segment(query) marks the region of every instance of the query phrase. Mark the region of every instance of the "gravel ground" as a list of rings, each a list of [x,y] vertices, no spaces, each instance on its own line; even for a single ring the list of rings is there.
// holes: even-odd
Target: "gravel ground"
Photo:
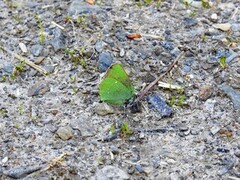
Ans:
[[[95,179],[99,180],[112,179],[230,179],[235,180],[240,179],[240,27],[240,0],[218,0],[205,3],[195,0],[180,2],[176,0],[154,1],[147,3],[142,1],[120,0],[97,0],[94,6],[79,0],[65,1],[42,0],[36,1],[12,1],[2,0],[0,4],[0,145],[0,179],[42,179]],[[102,75],[111,63],[121,62],[134,85],[136,92],[162,74],[181,52],[185,52],[171,71],[161,81],[183,87],[181,91],[154,86],[141,102],[141,112],[133,113],[123,106],[112,106],[99,101],[98,88]],[[142,38],[128,39],[128,34],[139,33]],[[18,54],[36,65],[33,67],[28,65],[28,61],[19,61]],[[132,133],[123,130],[124,122],[128,127]],[[162,106],[153,102],[161,100]],[[43,69],[35,69],[36,66]],[[168,108],[168,114],[164,108]]]

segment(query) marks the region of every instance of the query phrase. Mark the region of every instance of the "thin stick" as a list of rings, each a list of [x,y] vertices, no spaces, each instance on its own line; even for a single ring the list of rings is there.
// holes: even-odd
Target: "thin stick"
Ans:
[[[161,80],[165,75],[171,71],[174,66],[182,57],[185,53],[186,52],[181,52],[171,65],[170,65],[166,71],[157,78],[151,83],[141,92],[139,97],[138,100],[142,99],[147,92],[156,84],[157,84],[157,82]]]
[[[49,72],[39,66],[35,64],[31,61],[15,53],[14,53],[8,49],[3,47],[4,46],[0,46],[0,50],[1,49],[12,55],[18,59],[18,60],[26,63],[26,64],[40,72],[41,74],[45,75],[49,74],[47,73]]]

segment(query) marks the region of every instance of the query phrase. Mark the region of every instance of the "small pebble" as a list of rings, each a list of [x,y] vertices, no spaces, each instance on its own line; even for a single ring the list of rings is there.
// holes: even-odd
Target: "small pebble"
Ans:
[[[103,116],[110,114],[112,114],[116,112],[113,108],[114,107],[110,106],[106,103],[94,103],[93,105],[93,109],[96,114]]]
[[[217,151],[221,153],[228,153],[230,151],[228,149],[222,148],[217,148]]]
[[[24,167],[19,167],[11,169],[6,172],[6,175],[12,178],[17,179],[23,178],[32,173],[41,169],[43,167],[37,166],[28,166]]]
[[[205,85],[202,87],[201,88],[198,94],[199,99],[205,101],[209,98],[210,98],[213,93],[213,87],[210,85]]]
[[[27,48],[25,44],[23,43],[19,43],[19,46],[22,51],[22,52],[27,53]]]
[[[136,171],[140,173],[144,173],[145,172],[143,168],[140,164],[139,164],[135,165],[135,167]]]
[[[236,109],[240,110],[240,91],[236,90],[229,86],[225,84],[220,85],[218,87],[228,95],[231,99],[233,103],[235,109]]]
[[[53,47],[55,52],[65,47],[66,47],[66,37],[63,33],[63,31],[59,28],[57,27],[54,32],[54,37],[50,43]]]
[[[152,95],[147,96],[147,100],[150,105],[150,108],[154,108],[155,110],[159,112],[162,117],[168,117],[172,115],[173,111],[160,96],[156,94],[152,94]]]
[[[64,126],[66,127],[62,127],[58,128],[57,132],[56,132],[59,137],[63,140],[68,140],[72,138],[73,136],[72,128],[69,126]]]
[[[112,145],[111,147],[111,151],[114,155],[119,154],[119,150],[116,146]]]
[[[239,150],[234,153],[236,157],[240,158],[240,150]]]
[[[129,166],[128,168],[128,172],[127,170],[128,174],[132,175],[133,173],[134,175],[135,169],[135,167],[133,166]]]
[[[113,62],[113,57],[111,53],[109,52],[103,52],[99,55],[98,66],[99,70],[101,73],[106,71]]]
[[[227,30],[228,32],[231,28],[231,24],[229,23],[221,23],[219,24],[214,24],[213,27],[217,29],[219,29],[226,32]]]
[[[218,126],[213,126],[210,130],[211,134],[214,135],[219,132],[221,128]]]
[[[104,46],[103,41],[99,40],[101,41],[97,41],[95,45],[95,50],[100,53],[101,52],[103,51]]]
[[[190,133],[193,135],[198,135],[199,133],[199,131],[195,129],[191,129]]]
[[[43,46],[38,44],[34,45],[33,44],[31,51],[32,54],[37,57],[40,56],[43,50]]]
[[[126,172],[119,168],[115,166],[109,165],[104,166],[102,169],[100,169],[97,171],[94,179],[97,180],[111,180],[109,179],[116,180],[114,179],[119,180],[125,180],[129,179],[129,175]]]
[[[119,53],[120,57],[124,57],[125,53],[125,52],[124,48],[121,48],[120,51],[120,55]]]
[[[210,18],[212,22],[217,22],[218,18],[217,14],[215,13],[213,14],[212,14]]]
[[[37,83],[28,89],[28,95],[29,97],[32,96],[42,95],[49,91],[50,91],[49,83],[48,83],[45,81],[41,81]]]
[[[195,18],[186,17],[183,19],[183,23],[187,29],[188,28],[189,28],[193,26],[197,25],[198,22],[197,21]]]

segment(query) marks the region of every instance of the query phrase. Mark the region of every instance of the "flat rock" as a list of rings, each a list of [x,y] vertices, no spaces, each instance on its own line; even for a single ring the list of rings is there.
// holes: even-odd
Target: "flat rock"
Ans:
[[[33,96],[42,95],[49,91],[50,91],[49,83],[45,81],[41,81],[37,83],[28,89],[28,96]]]
[[[39,166],[28,166],[24,167],[19,167],[8,170],[5,174],[8,176],[12,178],[17,179],[23,178],[32,173],[41,169],[43,167]]]
[[[220,23],[218,24],[214,24],[213,27],[217,29],[219,29],[226,32],[227,31],[229,31],[231,27],[231,24],[229,23]]]
[[[117,167],[108,165],[101,169],[97,171],[96,175],[94,179],[97,180],[108,180],[113,179],[122,180],[126,180],[130,179],[128,174],[119,168]]]
[[[91,125],[89,121],[89,119],[88,119],[84,117],[85,118],[81,118],[73,119],[70,124],[73,129],[75,130],[79,130],[81,132],[81,136],[87,137],[92,136],[95,134],[95,130]]]
[[[152,94],[154,95],[149,95],[147,98],[148,103],[150,104],[150,108],[154,108],[155,110],[159,112],[162,117],[167,117],[171,116],[173,112],[172,110],[160,96],[156,94]]]
[[[66,45],[66,36],[65,36],[60,28],[56,28],[54,32],[54,37],[51,42],[50,42],[53,47],[55,52],[65,47]]]
[[[43,50],[43,46],[39,44],[35,44],[37,45],[33,45],[31,51],[32,54],[37,57],[41,55]]]
[[[105,72],[108,68],[113,62],[113,57],[111,53],[109,52],[102,52],[99,56],[98,67],[100,72]]]
[[[94,112],[98,114],[98,115],[102,115],[102,116],[110,114],[113,114],[115,112],[112,106],[110,106],[106,103],[95,103],[93,109],[94,107]]]
[[[201,88],[198,95],[199,99],[204,101],[211,97],[211,96],[213,93],[213,87],[210,85],[205,85],[202,87]]]
[[[73,136],[72,128],[69,126],[63,126],[65,127],[61,127],[56,131],[58,132],[56,132],[59,137],[63,140],[68,140],[72,138]]]
[[[235,109],[240,110],[240,92],[225,84],[220,85],[218,87],[228,95],[231,99],[233,103]]]

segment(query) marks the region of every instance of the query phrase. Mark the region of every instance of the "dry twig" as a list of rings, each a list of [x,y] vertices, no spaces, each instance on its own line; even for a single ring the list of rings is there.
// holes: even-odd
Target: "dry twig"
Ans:
[[[177,63],[182,57],[185,53],[186,52],[181,52],[178,56],[174,61],[163,74],[162,74],[151,83],[142,91],[141,92],[139,97],[138,100],[142,99],[147,92],[159,81],[167,74],[171,71],[175,64],[177,64]]]
[[[31,61],[13,52],[8,49],[3,47],[4,46],[0,46],[0,50],[1,49],[17,58],[18,60],[23,62],[26,63],[26,64],[40,72],[41,74],[45,75],[49,74],[47,73],[49,72],[39,66],[35,64]]]

